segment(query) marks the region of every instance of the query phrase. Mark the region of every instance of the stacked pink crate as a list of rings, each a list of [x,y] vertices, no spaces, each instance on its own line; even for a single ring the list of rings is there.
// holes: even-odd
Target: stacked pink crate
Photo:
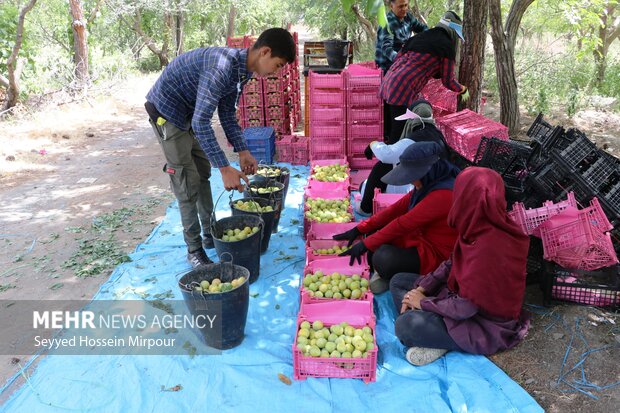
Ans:
[[[276,143],[277,148],[278,160],[280,162],[286,162],[293,163],[294,159],[294,144],[297,140],[299,136],[293,135],[283,135]]]
[[[309,152],[309,141],[308,137],[304,136],[299,136],[297,140],[293,145],[294,151],[294,157],[292,163],[296,165],[306,165],[309,161],[310,157]]]
[[[508,128],[500,123],[491,120],[479,114],[467,109],[462,111],[443,116],[437,119],[437,125],[444,135],[446,141],[450,147],[457,151],[468,160],[473,161],[482,137],[494,137],[503,140],[508,141]]]
[[[289,64],[280,69],[277,73],[272,76],[263,78],[263,85],[265,105],[265,112],[266,126],[270,126],[274,128],[277,136],[291,134],[290,109],[289,101],[290,97],[290,81]]]
[[[382,211],[386,209],[393,204],[399,201],[406,194],[401,194],[381,193],[380,189],[376,188],[375,191],[375,195],[373,199],[373,215],[375,215]]]
[[[433,110],[433,115],[435,119],[455,112],[457,111],[457,105],[458,93],[451,91],[444,86],[441,79],[430,79],[421,92],[422,97],[431,103]]]
[[[246,84],[243,89],[243,93],[240,102],[243,112],[243,123],[241,126],[244,128],[261,126],[265,126],[265,111],[263,99],[263,79],[259,77],[252,77]]]
[[[370,169],[376,161],[366,159],[363,152],[371,141],[383,141],[383,104],[378,94],[382,76],[380,70],[371,68],[361,65],[354,64],[348,66],[345,72],[345,87],[347,98],[347,155],[350,166],[354,169]]]
[[[320,74],[310,71],[309,75],[310,107],[310,159],[336,159],[343,158],[346,152],[345,122],[346,117],[345,102],[345,96],[343,86],[343,74]]]

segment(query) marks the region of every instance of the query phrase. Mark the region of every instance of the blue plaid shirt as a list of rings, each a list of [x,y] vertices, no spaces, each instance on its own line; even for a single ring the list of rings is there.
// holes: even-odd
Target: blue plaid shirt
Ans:
[[[153,104],[164,118],[181,130],[192,129],[202,149],[213,166],[219,168],[230,165],[227,158],[217,142],[211,123],[213,115],[217,107],[220,122],[228,140],[237,152],[248,150],[241,128],[236,119],[236,105],[243,86],[252,75],[246,68],[248,49],[236,49],[217,47],[197,49],[181,54],[168,65],[146,96],[147,100]]]
[[[412,32],[419,33],[429,28],[426,25],[418,21],[409,11],[402,20],[399,20],[394,13],[391,11],[387,13],[387,20],[391,33],[386,28],[378,27],[375,57],[375,62],[384,72],[388,70],[392,64],[397,54],[410,36]]]

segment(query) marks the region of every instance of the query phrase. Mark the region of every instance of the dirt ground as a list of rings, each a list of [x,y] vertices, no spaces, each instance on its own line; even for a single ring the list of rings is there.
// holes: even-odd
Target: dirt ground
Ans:
[[[156,77],[150,76],[130,80],[112,91],[112,97],[67,105],[16,121],[2,122],[4,134],[0,138],[0,299],[88,299],[94,295],[116,265],[142,241],[163,218],[167,205],[172,201],[166,176],[161,171],[163,158],[143,112],[143,97]],[[570,387],[574,380],[582,380],[581,370],[575,370],[558,383],[558,377],[572,368],[587,350],[606,348],[589,354],[583,365],[587,381],[601,387],[619,382],[620,374],[617,364],[620,343],[617,314],[609,314],[590,307],[568,306],[540,307],[542,300],[537,285],[529,286],[526,301],[533,312],[533,326],[526,340],[514,350],[493,356],[491,360],[519,383],[549,412],[612,412],[620,405],[620,386],[597,391],[592,386],[591,397]],[[612,112],[580,112],[572,122],[602,143],[619,148],[620,117]],[[0,356],[0,379],[3,383],[23,366],[28,357]],[[497,106],[491,99],[486,110],[487,116],[498,119]],[[524,129],[533,118],[523,117]],[[552,116],[552,122],[571,123]],[[216,128],[221,142],[224,133]]]

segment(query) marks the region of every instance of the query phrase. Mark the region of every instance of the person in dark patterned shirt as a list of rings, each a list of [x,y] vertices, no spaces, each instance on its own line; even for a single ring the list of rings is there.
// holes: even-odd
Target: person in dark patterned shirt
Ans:
[[[417,99],[420,92],[431,78],[441,78],[444,86],[453,91],[463,94],[468,90],[456,81],[454,71],[456,52],[459,38],[462,38],[462,20],[454,11],[448,11],[434,28],[425,31],[407,40],[398,54],[393,64],[383,78],[380,88],[380,96],[390,106],[390,113],[388,121],[392,123],[388,144],[392,144],[400,138],[405,122],[395,120],[395,118],[405,113],[407,106]]]
[[[152,126],[164,153],[167,162],[163,169],[169,175],[172,189],[178,201],[183,229],[184,239],[188,249],[188,260],[194,268],[211,262],[204,250],[214,247],[210,229],[210,218],[213,208],[210,180],[212,166],[220,169],[225,190],[243,190],[243,181],[248,182],[246,174],[256,173],[257,161],[250,153],[241,129],[236,120],[236,107],[244,85],[254,73],[263,76],[273,73],[286,64],[295,61],[296,45],[290,33],[284,29],[272,28],[262,33],[251,49],[237,49],[218,47],[200,48],[181,54],[167,66],[147,95],[145,106]],[[218,144],[211,123],[216,108],[227,139],[239,155],[240,171],[232,167]]]
[[[386,14],[388,26],[384,27],[379,26],[377,33],[376,49],[375,54],[375,62],[384,74],[390,67],[403,44],[411,37],[412,33],[419,33],[429,28],[426,25],[418,21],[409,10],[409,0],[390,0],[390,6],[391,10]],[[384,121],[384,137],[389,137],[391,132],[391,122]],[[388,119],[390,115],[389,109],[389,105],[384,102],[384,119]]]

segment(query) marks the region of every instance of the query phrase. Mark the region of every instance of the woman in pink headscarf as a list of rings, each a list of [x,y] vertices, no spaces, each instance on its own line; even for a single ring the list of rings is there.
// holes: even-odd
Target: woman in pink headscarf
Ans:
[[[488,355],[513,347],[523,339],[529,327],[529,318],[522,308],[526,282],[526,263],[529,245],[529,239],[507,215],[504,184],[499,174],[489,169],[470,167],[461,172],[456,179],[453,191],[453,204],[448,216],[448,224],[457,230],[458,236],[451,258],[440,265],[437,270],[425,276],[407,273],[396,274],[391,281],[390,288],[394,302],[401,314],[395,322],[395,331],[402,344],[409,348],[406,357],[409,362],[415,365],[423,365],[432,362],[450,350],[457,350],[471,353]]]

